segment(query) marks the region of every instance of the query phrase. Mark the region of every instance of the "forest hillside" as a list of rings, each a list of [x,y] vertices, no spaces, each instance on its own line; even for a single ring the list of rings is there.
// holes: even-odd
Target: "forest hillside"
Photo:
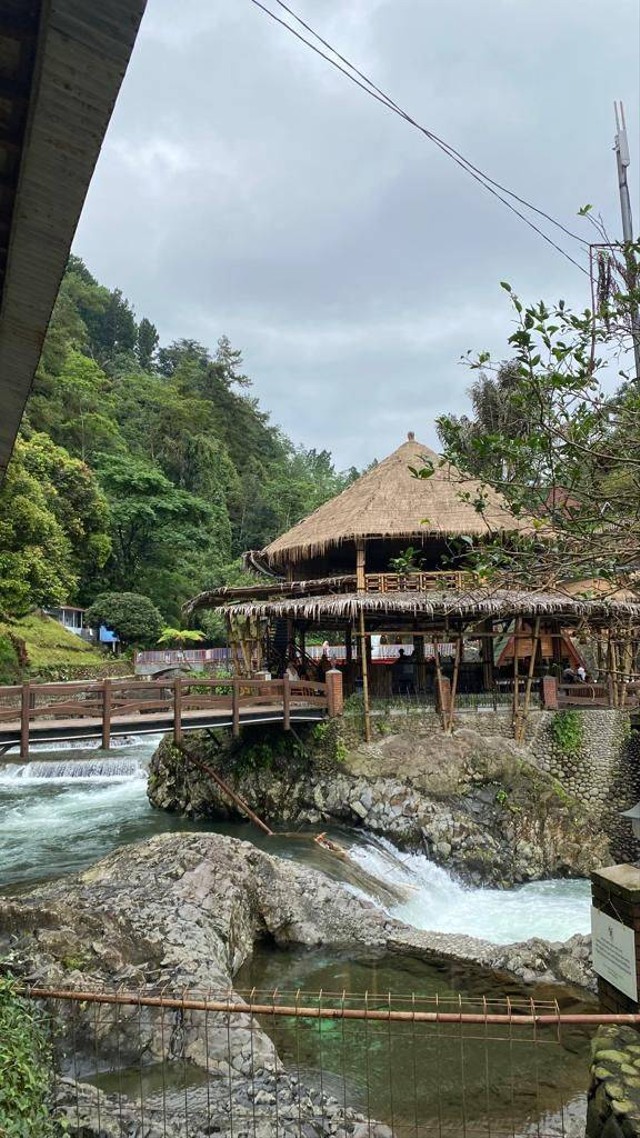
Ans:
[[[134,591],[148,595],[169,624],[179,624],[181,604],[197,591],[239,579],[239,555],[247,548],[259,548],[344,487],[358,472],[337,473],[329,453],[296,447],[262,409],[243,370],[242,356],[222,334],[214,350],[188,339],[161,346],[157,330],[147,317],[139,319],[120,291],[101,286],[78,257],[71,257],[53,314],[32,393],[0,500],[0,615],[20,618],[33,609],[67,603],[85,606],[104,591]]]

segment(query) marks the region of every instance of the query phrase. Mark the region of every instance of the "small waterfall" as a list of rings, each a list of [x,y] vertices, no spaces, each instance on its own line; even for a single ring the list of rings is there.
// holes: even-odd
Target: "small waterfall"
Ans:
[[[398,851],[387,839],[379,839],[356,844],[349,850],[350,859],[372,877],[402,890],[410,886],[403,902],[385,906],[393,915],[417,928],[448,933],[465,933],[499,944],[505,944],[538,936],[554,941],[561,941],[576,933],[588,933],[590,928],[590,888],[587,880],[541,880],[507,890],[467,887],[422,854]],[[369,891],[373,901],[378,899]]]
[[[85,780],[100,780],[144,778],[147,772],[143,765],[135,758],[109,758],[101,757],[93,759],[67,759],[44,761],[36,761],[7,769],[5,776],[12,780],[20,779],[28,782],[46,780],[67,781],[72,779]]]

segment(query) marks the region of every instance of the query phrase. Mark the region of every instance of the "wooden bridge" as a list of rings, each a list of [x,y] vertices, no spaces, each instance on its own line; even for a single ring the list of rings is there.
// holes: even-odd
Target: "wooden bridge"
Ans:
[[[11,747],[19,746],[22,760],[28,758],[30,745],[62,741],[99,739],[103,748],[108,750],[112,737],[172,732],[179,743],[184,732],[208,728],[230,728],[236,736],[243,725],[275,723],[289,731],[294,723],[317,722],[341,712],[341,699],[337,702],[335,684],[292,680],[179,678],[169,680],[107,679],[96,682],[27,684],[0,687],[0,757]]]

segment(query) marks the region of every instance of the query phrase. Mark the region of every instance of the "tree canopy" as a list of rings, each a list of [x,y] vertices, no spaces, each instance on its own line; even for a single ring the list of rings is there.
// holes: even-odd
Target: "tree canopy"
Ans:
[[[79,258],[72,256],[60,289],[22,429],[0,498],[0,611],[18,616],[32,607],[72,603],[87,605],[102,593],[138,591],[148,596],[169,624],[179,626],[182,603],[194,593],[238,578],[238,556],[248,547],[260,547],[343,488],[357,472],[337,473],[328,452],[296,447],[261,408],[239,351],[222,332],[213,351],[189,338],[162,345],[151,318],[138,319],[121,290],[102,287]]]
[[[479,374],[470,391],[473,416],[440,416],[438,427],[446,458],[454,462],[462,471],[503,492],[515,514],[532,519],[532,534],[508,546],[501,541],[488,541],[475,557],[481,571],[504,570],[524,585],[552,585],[569,579],[600,580],[640,591],[640,378],[634,374],[631,314],[637,310],[640,246],[625,249],[624,265],[616,283],[599,292],[596,310],[573,311],[561,300],[553,305],[523,302],[507,282],[503,283],[514,313],[515,329],[509,339],[510,360],[494,363],[486,352],[470,360]],[[480,513],[485,509],[481,492],[475,504]],[[464,479],[459,492],[465,494]]]
[[[103,626],[115,633],[123,645],[153,646],[157,643],[161,633],[163,624],[161,614],[147,596],[133,592],[100,594],[86,611],[86,622],[93,627]]]

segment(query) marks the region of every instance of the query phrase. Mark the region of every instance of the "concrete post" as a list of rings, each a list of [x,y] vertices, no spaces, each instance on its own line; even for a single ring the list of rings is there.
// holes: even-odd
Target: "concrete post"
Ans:
[[[634,865],[624,864],[600,869],[591,873],[594,919],[593,953],[594,969],[608,975],[601,975],[596,971],[600,1006],[603,1013],[621,1014],[639,1014],[638,998],[632,998],[628,989],[635,984],[640,993],[640,869]],[[613,981],[615,980],[627,989],[626,993]]]
[[[558,684],[557,677],[552,675],[547,675],[542,677],[541,686],[541,702],[543,707],[548,710],[558,710]]]
[[[332,668],[326,671],[325,678],[328,708],[328,713],[330,717],[340,717],[343,713],[344,700],[343,689],[343,681],[342,672],[338,669]]]

